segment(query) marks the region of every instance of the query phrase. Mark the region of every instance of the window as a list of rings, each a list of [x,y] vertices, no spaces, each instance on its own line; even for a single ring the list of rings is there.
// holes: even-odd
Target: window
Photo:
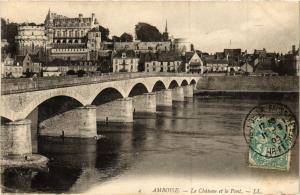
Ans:
[[[85,36],[84,35],[84,31],[81,31],[81,37]]]
[[[69,31],[69,37],[73,37],[73,32],[71,31]]]
[[[34,32],[32,32],[32,35],[34,35]]]

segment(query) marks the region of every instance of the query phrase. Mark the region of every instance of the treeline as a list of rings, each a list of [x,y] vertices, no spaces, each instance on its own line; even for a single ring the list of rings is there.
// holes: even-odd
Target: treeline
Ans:
[[[17,30],[18,24],[16,23],[8,23],[5,19],[1,18],[1,40],[6,39],[8,43],[8,46],[7,46],[2,49],[2,53],[8,53],[15,54],[16,52],[16,48],[17,46],[15,42],[15,36],[16,36],[18,32]]]

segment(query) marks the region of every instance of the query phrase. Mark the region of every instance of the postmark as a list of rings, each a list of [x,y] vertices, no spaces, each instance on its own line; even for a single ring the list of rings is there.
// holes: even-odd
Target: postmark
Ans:
[[[291,149],[295,144],[297,140],[298,134],[298,123],[295,116],[289,108],[285,105],[277,103],[264,103],[266,104],[261,104],[255,107],[250,111],[246,117],[244,122],[243,131],[245,139],[249,146],[249,162],[250,166],[273,169],[280,169],[287,170],[289,169]]]

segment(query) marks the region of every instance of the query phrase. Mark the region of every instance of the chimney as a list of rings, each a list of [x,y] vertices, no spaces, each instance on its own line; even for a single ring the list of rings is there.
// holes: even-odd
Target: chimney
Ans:
[[[292,54],[295,54],[296,50],[296,46],[294,45],[292,45]]]
[[[83,14],[80,13],[79,16],[80,20],[83,16]]]
[[[92,18],[95,18],[95,13],[92,13]]]

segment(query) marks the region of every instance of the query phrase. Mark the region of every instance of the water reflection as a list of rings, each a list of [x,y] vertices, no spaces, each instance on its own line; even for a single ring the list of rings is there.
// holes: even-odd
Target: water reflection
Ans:
[[[31,190],[32,171],[28,170],[16,169],[6,169],[3,174],[2,172],[1,178],[2,188],[2,192],[16,193],[23,192],[30,192]]]

